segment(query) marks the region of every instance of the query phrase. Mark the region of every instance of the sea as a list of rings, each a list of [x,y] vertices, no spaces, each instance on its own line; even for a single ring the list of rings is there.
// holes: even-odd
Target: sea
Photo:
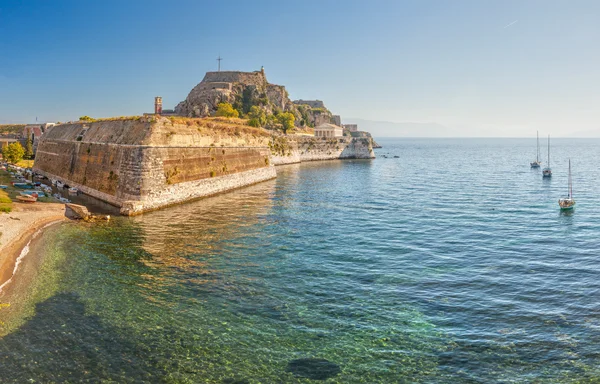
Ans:
[[[535,139],[377,139],[384,147],[376,150],[377,159],[314,162],[279,167],[277,179],[220,195],[131,218],[114,216],[108,224],[67,223],[48,227],[32,241],[14,280],[0,293],[0,383],[12,383],[561,383],[600,382],[600,139],[554,139],[551,144],[552,179],[542,179],[541,170],[529,168],[536,155]],[[575,211],[560,212],[557,200],[567,194],[569,158],[572,164]],[[547,166],[546,151],[542,145],[542,166]]]

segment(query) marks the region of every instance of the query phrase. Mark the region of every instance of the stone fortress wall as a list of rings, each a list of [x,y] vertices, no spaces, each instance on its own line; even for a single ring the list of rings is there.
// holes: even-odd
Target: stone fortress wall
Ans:
[[[220,82],[231,83],[242,83],[248,85],[253,85],[262,86],[266,85],[266,77],[263,71],[258,71],[250,72],[234,71],[222,71],[218,72],[207,72],[204,77],[202,81],[204,83],[216,83]]]
[[[268,145],[268,135],[263,136],[241,133],[229,135],[182,124],[173,124],[166,117],[154,122],[152,118],[65,124],[53,128],[41,141],[35,160],[34,171],[77,188],[87,194],[121,208],[121,214],[132,215],[267,180],[276,177],[276,172],[270,161],[270,151]]]
[[[324,102],[320,100],[294,100],[293,103],[297,105],[307,105],[311,107],[312,108],[325,108]]]
[[[269,144],[271,151],[271,162],[275,165],[284,165],[309,161],[343,159],[370,159],[375,158],[373,147],[373,143],[371,138],[358,138],[346,137],[326,138],[306,136],[273,136]]]

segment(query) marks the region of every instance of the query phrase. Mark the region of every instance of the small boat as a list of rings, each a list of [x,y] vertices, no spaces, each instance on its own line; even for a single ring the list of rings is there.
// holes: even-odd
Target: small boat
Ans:
[[[72,187],[68,189],[68,192],[72,194],[76,194],[78,193],[78,189],[74,187]]]
[[[547,167],[544,168],[542,172],[544,178],[547,178],[552,176],[552,171],[550,167],[550,138],[548,134],[548,160]]]
[[[0,189],[7,189],[7,186],[5,185],[0,185]]]
[[[19,182],[14,182],[13,185],[14,186],[18,188],[25,189],[31,189],[34,187],[31,184]]]
[[[16,199],[22,202],[31,203],[35,203],[37,200],[37,198],[33,196],[24,196],[20,195],[16,197]]]
[[[576,203],[574,199],[573,200],[572,187],[571,165],[570,158],[569,161],[568,184],[568,196],[564,198],[560,198],[558,202],[561,210],[571,210],[575,208]]]
[[[539,159],[540,152],[539,145],[539,130],[537,133],[537,146],[536,159],[535,161],[530,163],[531,168],[539,168],[541,164],[541,162]]]
[[[37,198],[39,197],[41,192],[37,191],[23,191],[18,193],[20,194],[18,195],[25,196],[32,196]]]
[[[71,200],[70,200],[62,197],[58,199],[60,201],[64,203],[71,203]]]

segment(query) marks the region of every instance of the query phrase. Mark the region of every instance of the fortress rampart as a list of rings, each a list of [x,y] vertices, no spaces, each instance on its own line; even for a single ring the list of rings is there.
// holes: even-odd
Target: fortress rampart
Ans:
[[[36,172],[78,188],[85,193],[121,208],[121,214],[131,215],[241,187],[273,178],[276,172],[270,161],[267,133],[262,135],[233,128],[231,133],[215,128],[175,123],[165,117],[155,121],[151,118],[136,119],[66,124],[55,127],[40,142],[34,166]]]
[[[224,82],[229,83],[241,83],[247,85],[255,85],[266,86],[267,81],[265,76],[263,72],[259,71],[250,72],[232,71],[222,71],[220,72],[207,72],[203,78],[202,82],[207,83]]]
[[[309,161],[343,159],[370,159],[375,158],[373,147],[373,143],[371,138],[362,138],[342,137],[330,138],[306,136],[274,136],[269,143],[271,151],[271,162],[275,165],[282,165]]]

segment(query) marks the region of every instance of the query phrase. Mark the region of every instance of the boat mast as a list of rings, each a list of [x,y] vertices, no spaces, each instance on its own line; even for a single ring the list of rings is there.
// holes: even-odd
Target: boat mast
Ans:
[[[540,153],[539,146],[539,131],[537,131],[537,147],[536,158],[536,162],[540,163],[539,162],[539,151]]]
[[[571,163],[569,158],[569,170],[568,177],[569,189],[568,196],[571,200],[572,198],[572,182],[571,167]]]
[[[548,163],[547,167],[549,170],[550,166],[550,137],[548,134]]]

